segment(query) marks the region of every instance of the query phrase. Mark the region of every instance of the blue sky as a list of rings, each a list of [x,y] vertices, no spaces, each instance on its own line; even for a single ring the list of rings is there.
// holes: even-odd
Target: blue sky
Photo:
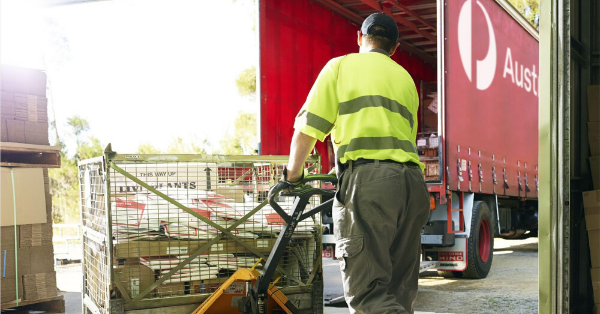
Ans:
[[[199,141],[206,138],[214,145],[228,132],[233,132],[233,123],[238,112],[258,112],[258,102],[238,95],[235,80],[242,70],[257,64],[258,56],[257,35],[254,30],[254,5],[252,0],[197,1],[189,0],[112,0],[43,8],[36,1],[2,0],[0,21],[1,27],[0,57],[3,64],[11,64],[47,70],[48,76],[48,92],[50,120],[55,113],[60,135],[72,146],[73,140],[65,137],[66,119],[77,114],[90,122],[90,134],[100,139],[104,145],[110,142],[118,153],[135,152],[140,143],[149,143],[164,150],[175,137]]]

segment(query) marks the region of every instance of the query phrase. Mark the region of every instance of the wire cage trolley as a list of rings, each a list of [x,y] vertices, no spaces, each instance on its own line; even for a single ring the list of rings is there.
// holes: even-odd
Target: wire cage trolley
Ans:
[[[159,308],[162,314],[191,312],[235,272],[239,269],[251,267],[269,255],[285,221],[269,204],[267,197],[270,188],[280,178],[288,156],[234,156],[212,155],[118,154],[111,151],[110,144],[103,156],[79,162],[80,201],[82,222],[83,264],[83,313],[122,313]],[[323,313],[323,283],[321,259],[321,217],[317,214],[299,223],[276,269],[278,287],[302,313]],[[246,296],[245,285],[230,285],[223,293],[230,294],[233,299]],[[312,175],[320,173],[320,156],[310,156],[305,166]],[[277,202],[288,214],[293,207],[294,197],[281,197]],[[319,196],[313,196],[306,209],[314,208],[322,202]]]

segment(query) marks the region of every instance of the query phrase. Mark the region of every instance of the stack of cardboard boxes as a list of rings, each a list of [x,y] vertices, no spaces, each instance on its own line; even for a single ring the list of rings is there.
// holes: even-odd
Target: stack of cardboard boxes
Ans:
[[[583,192],[585,217],[588,234],[592,269],[591,272],[595,307],[593,312],[598,314],[600,306],[600,85],[588,86],[588,107],[589,111],[588,134],[591,158],[589,158],[592,180],[594,191]]]
[[[1,295],[2,309],[13,307],[24,303],[31,304],[37,300],[44,301],[57,296],[56,277],[54,269],[54,258],[52,240],[52,202],[49,187],[48,169],[20,167],[13,168],[1,167],[1,245],[0,249]],[[46,76],[42,71],[6,66],[1,67],[1,111],[1,142],[23,143],[39,145],[48,145],[48,129],[46,87]]]

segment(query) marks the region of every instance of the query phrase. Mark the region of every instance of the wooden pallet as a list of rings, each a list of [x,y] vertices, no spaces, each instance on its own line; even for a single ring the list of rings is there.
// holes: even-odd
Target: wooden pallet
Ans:
[[[65,313],[65,303],[64,298],[61,294],[60,296],[50,298],[42,299],[31,301],[30,300],[20,301],[17,306],[17,302],[15,301],[3,303],[0,306],[1,310],[7,309],[11,309],[16,308],[20,310],[29,310],[42,311],[50,313]]]
[[[57,146],[38,145],[6,142],[0,143],[1,166],[12,167],[25,167],[60,168],[60,153],[61,147]]]

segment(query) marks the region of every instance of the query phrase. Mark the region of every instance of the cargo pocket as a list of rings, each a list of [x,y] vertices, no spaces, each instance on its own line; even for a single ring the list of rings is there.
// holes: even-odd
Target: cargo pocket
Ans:
[[[345,294],[348,297],[354,296],[362,288],[371,281],[369,259],[368,252],[363,251],[363,234],[341,239],[336,242],[335,255],[338,260],[339,260]]]

